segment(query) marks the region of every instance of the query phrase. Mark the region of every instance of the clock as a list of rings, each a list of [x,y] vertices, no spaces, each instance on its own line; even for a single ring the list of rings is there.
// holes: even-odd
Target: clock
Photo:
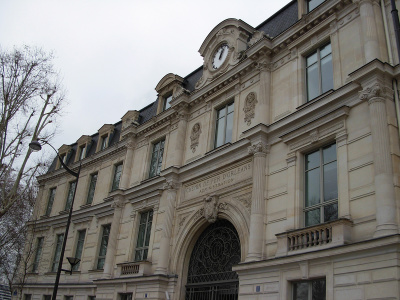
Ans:
[[[213,57],[212,62],[213,69],[218,69],[223,63],[227,57],[229,50],[229,48],[227,44],[222,44],[216,51]]]

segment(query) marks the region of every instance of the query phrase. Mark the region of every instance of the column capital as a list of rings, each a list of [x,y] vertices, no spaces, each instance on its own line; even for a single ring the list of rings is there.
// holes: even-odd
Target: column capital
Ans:
[[[381,85],[377,83],[376,83],[371,86],[364,88],[364,90],[359,92],[359,96],[360,100],[364,100],[369,101],[373,98],[382,96],[383,89]]]
[[[254,145],[248,147],[248,152],[250,155],[263,154],[267,154],[269,151],[269,146],[266,144],[262,142],[257,142],[259,143],[253,144]]]
[[[123,208],[124,204],[124,201],[122,196],[118,195],[119,196],[114,197],[114,201],[111,203],[111,207],[115,209],[118,208]]]
[[[165,183],[164,182],[163,189],[166,190],[177,190],[178,188],[178,183],[172,180],[170,180]]]

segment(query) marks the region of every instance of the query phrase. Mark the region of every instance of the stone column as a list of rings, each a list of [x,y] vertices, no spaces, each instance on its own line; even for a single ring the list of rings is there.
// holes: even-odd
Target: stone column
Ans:
[[[122,196],[116,196],[113,203],[111,205],[112,208],[114,208],[114,213],[111,225],[107,248],[106,256],[105,258],[104,269],[102,278],[109,279],[107,278],[112,278],[113,272],[114,263],[114,259],[116,254],[117,240],[119,229],[120,221],[122,213],[122,209],[124,206],[124,204]]]
[[[266,180],[265,171],[266,165],[267,147],[264,143],[260,142],[253,145],[248,148],[248,152],[254,156],[253,161],[253,176],[252,197],[249,238],[249,248],[246,260],[247,262],[252,261],[257,261],[262,258],[264,226],[265,203],[264,194]]]
[[[183,159],[184,155],[185,142],[187,125],[188,114],[186,110],[187,109],[183,109],[178,112],[178,116],[179,120],[178,125],[176,139],[175,143],[174,160],[174,166],[180,167],[182,164]]]
[[[130,138],[130,139],[126,145],[127,149],[127,150],[124,163],[123,172],[121,178],[120,187],[121,189],[125,189],[129,188],[129,183],[132,171],[133,158],[134,154],[134,149],[135,143],[133,138]]]
[[[259,92],[260,94],[258,98],[259,100],[259,106],[256,108],[259,114],[258,121],[262,119],[262,123],[266,124],[266,125],[270,124],[270,117],[271,113],[270,108],[270,93],[271,87],[270,89],[271,81],[271,65],[265,62],[262,62],[257,65],[257,68],[260,72],[260,87]]]
[[[298,201],[298,197],[296,197],[296,163],[297,159],[296,152],[290,152],[287,156],[286,163],[287,161],[287,167],[288,181],[287,188],[288,194],[287,213],[287,217],[286,226],[285,230],[292,230],[297,228],[296,224],[299,224],[298,219],[298,210],[299,206]]]
[[[173,217],[174,217],[175,205],[177,191],[175,182],[171,180],[164,184],[164,193],[166,193],[166,199],[164,209],[164,218],[162,230],[162,237],[161,237],[159,254],[157,267],[155,271],[156,274],[167,274],[170,254],[170,245],[172,233]]]
[[[374,173],[376,212],[376,229],[374,237],[376,237],[398,233],[396,221],[396,208],[392,162],[390,151],[390,143],[385,100],[384,96],[381,96],[382,90],[379,84],[376,84],[371,87],[367,88],[360,93],[360,100],[368,100],[370,116],[371,131],[373,146]]]
[[[347,132],[345,130],[340,132],[336,135],[337,155],[337,159],[338,179],[338,193],[339,205],[338,218],[344,218],[351,219],[350,211],[349,190],[349,183],[348,160]]]
[[[362,37],[364,44],[364,52],[365,58],[367,63],[371,61],[376,58],[381,59],[380,54],[378,33],[375,19],[374,8],[374,3],[377,0],[361,0],[360,3],[361,28],[363,36]]]

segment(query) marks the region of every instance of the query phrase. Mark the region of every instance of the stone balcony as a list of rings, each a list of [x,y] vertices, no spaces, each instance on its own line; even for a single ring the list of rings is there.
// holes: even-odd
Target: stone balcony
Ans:
[[[275,257],[279,257],[303,253],[324,249],[347,244],[351,242],[351,232],[352,222],[348,219],[339,219],[337,220],[305,228],[287,231],[287,232],[277,234],[277,251]]]
[[[122,277],[127,276],[140,276],[149,275],[152,273],[151,270],[152,263],[148,261],[143,261],[139,262],[135,262],[123,263],[116,265],[118,266],[117,273],[118,271],[118,276]]]

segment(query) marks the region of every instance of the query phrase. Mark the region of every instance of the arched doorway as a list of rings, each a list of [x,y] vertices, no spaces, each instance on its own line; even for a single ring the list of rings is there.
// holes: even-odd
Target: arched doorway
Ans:
[[[238,234],[233,225],[228,220],[218,220],[206,228],[197,241],[192,252],[189,265],[185,300],[233,300],[238,298],[238,276],[236,272],[232,271],[232,266],[239,263],[241,257],[240,242]]]

